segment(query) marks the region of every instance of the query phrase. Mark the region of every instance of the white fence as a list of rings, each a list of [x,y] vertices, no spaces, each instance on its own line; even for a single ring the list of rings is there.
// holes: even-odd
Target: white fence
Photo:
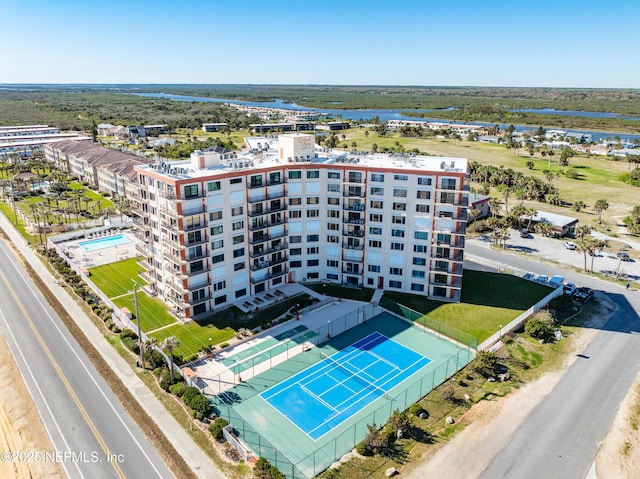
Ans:
[[[500,331],[496,333],[483,342],[478,346],[478,350],[488,350],[498,342],[504,334],[519,328],[524,324],[529,317],[540,310],[553,299],[563,294],[563,286],[561,285],[520,315],[508,324],[501,327]]]

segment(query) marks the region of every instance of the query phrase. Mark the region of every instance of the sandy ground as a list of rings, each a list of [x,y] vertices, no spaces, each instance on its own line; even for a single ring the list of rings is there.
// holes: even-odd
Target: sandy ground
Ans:
[[[640,372],[635,380],[632,388],[623,401],[610,430],[604,440],[596,457],[596,472],[598,478],[640,478],[640,432],[637,425],[639,418],[637,414],[633,415],[632,410],[637,408],[640,401]],[[635,430],[631,423],[632,418],[636,421]]]
[[[42,479],[65,478],[64,473],[60,465],[53,462],[46,462],[42,456],[45,451],[52,451],[52,447],[36,409],[14,361],[4,337],[0,334],[0,478],[13,479],[33,478]]]
[[[497,453],[503,449],[527,416],[543,397],[550,392],[560,380],[564,372],[576,359],[576,354],[567,354],[564,366],[557,371],[546,374],[537,380],[509,394],[508,396],[491,401],[482,401],[473,406],[467,413],[464,420],[469,425],[461,431],[448,443],[423,463],[417,460],[403,471],[402,476],[413,479],[421,479],[429,477],[441,477],[442,471],[447,470],[447,479],[468,479],[478,477],[490,464]],[[613,303],[605,304],[601,301],[604,310],[599,318],[590,320],[590,328],[584,328],[581,333],[573,337],[573,352],[582,351],[597,334],[597,327],[602,326],[613,312]],[[609,471],[611,458],[602,458],[602,467]],[[640,477],[640,474],[611,476],[602,474],[600,478],[621,477]],[[617,437],[618,441],[626,439]]]

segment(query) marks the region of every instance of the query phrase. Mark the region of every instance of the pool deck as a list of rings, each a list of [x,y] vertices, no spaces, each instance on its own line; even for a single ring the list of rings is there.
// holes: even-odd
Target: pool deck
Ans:
[[[115,230],[111,235],[107,234],[102,236],[93,237],[91,232],[87,231],[85,237],[68,241],[63,243],[59,243],[63,250],[75,264],[85,268],[89,268],[128,259],[136,256],[136,245],[141,242],[130,232]],[[132,242],[126,244],[103,248],[93,251],[86,251],[81,247],[79,243],[118,235],[123,235]]]

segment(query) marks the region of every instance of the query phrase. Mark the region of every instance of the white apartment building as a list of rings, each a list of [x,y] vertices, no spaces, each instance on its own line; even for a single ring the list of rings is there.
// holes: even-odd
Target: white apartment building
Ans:
[[[253,148],[252,143],[269,141],[264,138],[246,139],[251,153],[241,154],[221,149],[194,153],[188,161],[136,166],[140,188],[137,201],[136,235],[145,242],[139,249],[148,289],[156,293],[185,317],[197,317],[285,283],[304,281],[325,281],[360,287],[380,288],[417,294],[444,301],[459,301],[461,295],[464,247],[467,213],[467,159],[373,154],[352,155],[316,148],[313,135],[282,134],[267,147]]]

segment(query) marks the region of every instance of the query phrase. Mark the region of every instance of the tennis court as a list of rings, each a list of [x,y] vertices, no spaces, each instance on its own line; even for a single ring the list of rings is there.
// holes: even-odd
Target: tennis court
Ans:
[[[363,408],[383,395],[417,371],[431,362],[431,360],[403,346],[379,333],[375,332],[264,392],[260,395],[289,420],[314,440],[319,438]]]

